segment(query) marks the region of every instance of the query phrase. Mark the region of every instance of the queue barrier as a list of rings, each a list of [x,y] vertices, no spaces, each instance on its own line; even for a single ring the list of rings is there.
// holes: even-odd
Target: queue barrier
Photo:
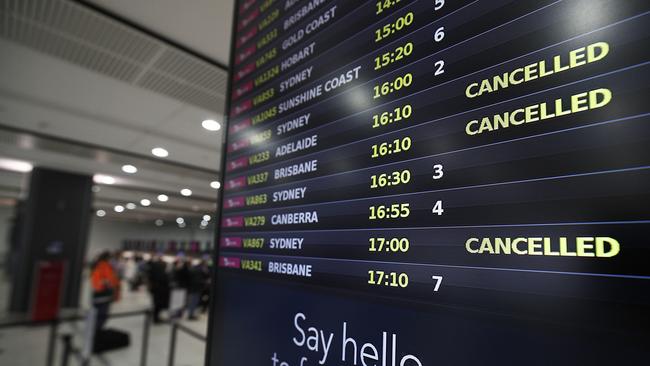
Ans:
[[[0,329],[28,326],[50,326],[48,337],[46,356],[46,366],[54,366],[56,354],[56,339],[58,335],[58,329],[60,324],[88,320],[88,315],[76,314],[74,315],[58,317],[54,319],[45,321],[19,320],[12,320],[0,322]],[[108,319],[123,318],[127,317],[144,316],[144,325],[142,335],[142,344],[140,358],[140,366],[146,366],[149,344],[149,335],[151,324],[152,312],[150,309],[109,314]],[[87,350],[92,349],[92,342],[85,342],[83,349],[78,349],[74,347],[72,342],[73,336],[69,334],[62,335],[63,351],[61,361],[61,366],[67,366],[72,355],[77,356],[82,366],[89,366],[91,353]]]
[[[170,324],[171,324],[171,332],[169,352],[168,366],[175,366],[175,360],[177,337],[179,331],[180,331],[204,343],[207,343],[207,337],[186,326],[182,324],[177,320],[172,320]]]

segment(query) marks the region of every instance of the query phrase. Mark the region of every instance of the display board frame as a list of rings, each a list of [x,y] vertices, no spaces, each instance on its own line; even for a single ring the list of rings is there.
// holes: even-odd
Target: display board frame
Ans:
[[[222,317],[225,313],[224,302],[216,298],[220,291],[219,284],[220,273],[227,271],[219,268],[219,260],[222,247],[221,242],[221,227],[223,216],[224,193],[227,179],[223,178],[218,200],[218,211],[215,217],[216,230],[215,233],[213,259],[215,265],[212,286],[212,300],[210,308],[210,313],[208,333],[208,345],[206,353],[206,366],[218,366],[218,356],[215,351],[218,348],[213,345],[222,344],[228,340],[220,338],[222,335],[217,330],[221,323]],[[237,30],[240,14],[238,10],[240,2],[236,1],[233,10],[233,20],[231,40],[230,63],[228,82],[228,88],[226,104],[225,128],[222,141],[222,155],[221,176],[225,177],[228,166],[227,158],[229,145],[228,138],[231,121],[236,121],[237,117],[231,118],[233,106],[233,98],[231,97],[233,92],[233,76],[236,56]],[[381,294],[354,294],[366,299],[376,299],[380,302]],[[328,288],[329,293],[335,293],[345,295],[353,292],[351,290]],[[298,289],[305,289],[310,286],[302,282],[298,282],[293,285]],[[266,283],[272,283],[280,280],[264,278],[260,281]],[[435,288],[436,292],[440,284],[439,282]],[[307,84],[311,84],[310,80]]]
[[[218,295],[219,271],[218,263],[220,254],[220,241],[223,200],[225,189],[226,158],[228,142],[228,135],[232,102],[231,97],[233,69],[235,64],[235,55],[237,30],[237,26],[239,17],[238,13],[238,0],[233,0],[232,23],[231,29],[229,63],[227,66],[227,88],[224,112],[224,119],[222,124],[221,153],[220,175],[219,179],[221,186],[218,191],[217,206],[214,216],[214,222],[215,228],[212,239],[213,245],[212,260],[213,264],[212,268],[210,290],[210,299],[208,315],[208,324],[205,357],[205,366],[218,365],[217,354],[212,344],[220,342],[219,336],[215,329],[218,325],[217,321],[220,314],[223,314],[223,310],[219,306],[220,304],[215,297]]]

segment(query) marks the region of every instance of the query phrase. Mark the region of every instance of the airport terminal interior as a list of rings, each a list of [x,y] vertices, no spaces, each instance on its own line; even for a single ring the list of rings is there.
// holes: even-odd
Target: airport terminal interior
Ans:
[[[251,366],[650,365],[650,104],[650,0],[0,0],[0,366],[148,366]]]
[[[1,324],[12,319],[14,313],[30,312],[31,304],[12,304],[12,280],[21,275],[11,268],[23,260],[18,253],[22,242],[21,223],[30,204],[30,184],[36,174],[46,174],[44,186],[65,184],[71,178],[73,187],[62,196],[62,204],[76,205],[70,214],[83,209],[83,224],[63,219],[58,225],[72,225],[66,238],[71,243],[61,243],[51,236],[48,251],[63,251],[65,260],[74,255],[64,246],[71,245],[81,261],[66,268],[80,278],[79,309],[92,308],[91,264],[102,252],[109,251],[120,268],[121,298],[110,309],[118,313],[141,311],[153,307],[144,267],[154,254],[169,264],[169,286],[176,286],[172,268],[177,261],[188,262],[194,267],[210,262],[215,232],[214,222],[221,179],[222,141],[233,7],[233,1],[212,0],[176,1],[170,0],[134,1],[1,0],[0,5],[0,312]],[[48,356],[49,326],[24,325],[6,328],[0,325],[0,365],[15,366],[44,365]],[[110,365],[139,365],[144,315],[109,320],[107,326],[130,332],[131,347],[105,354]],[[166,309],[161,316],[165,322],[151,326],[148,365],[160,365],[168,363],[172,317]],[[205,342],[179,333],[176,365],[203,365]],[[56,366],[60,363],[62,352],[61,334],[74,334],[77,348],[82,346],[84,318],[76,322],[61,323],[56,342]],[[204,337],[207,333],[207,312],[198,309],[194,319],[188,321],[188,313],[178,319]],[[51,216],[28,229],[56,236],[56,223],[50,222]],[[201,294],[207,293],[208,279],[200,278]],[[32,290],[31,281],[17,285]],[[61,215],[68,215],[67,208],[61,207]],[[72,356],[69,364],[78,364]]]

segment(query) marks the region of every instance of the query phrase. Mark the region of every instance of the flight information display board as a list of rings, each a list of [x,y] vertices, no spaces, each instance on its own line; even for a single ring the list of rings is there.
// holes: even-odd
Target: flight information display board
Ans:
[[[209,363],[213,365],[336,366],[395,366],[509,364],[635,364],[650,357],[650,95],[650,2],[643,0],[241,0],[236,3],[226,161]]]

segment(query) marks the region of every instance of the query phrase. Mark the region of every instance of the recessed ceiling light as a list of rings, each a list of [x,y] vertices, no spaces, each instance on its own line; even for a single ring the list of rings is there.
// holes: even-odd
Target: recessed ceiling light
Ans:
[[[180,191],[181,195],[188,197],[192,195],[192,191],[189,189],[185,188]]]
[[[116,180],[112,177],[107,175],[100,174],[96,174],[93,178],[94,182],[100,184],[105,184],[110,185],[115,184]]]
[[[180,228],[185,228],[186,226],[186,224],[184,223],[180,224],[177,226]]]
[[[161,195],[158,195],[157,199],[161,202],[167,202],[169,198],[168,196],[164,194],[159,194]]]
[[[206,214],[206,215],[203,216],[203,221],[206,221],[207,222],[211,220],[211,216]]]
[[[210,186],[214,189],[219,189],[221,187],[221,183],[218,181],[212,181],[210,184]]]
[[[202,123],[203,128],[209,131],[217,131],[221,129],[221,127],[220,123],[214,120],[204,120]]]
[[[164,221],[162,219],[158,219],[156,220],[155,221],[155,225],[159,227],[164,225]]]
[[[165,149],[161,147],[156,147],[151,150],[152,154],[155,156],[163,158],[169,156],[169,152]]]
[[[122,171],[129,174],[133,174],[137,172],[138,170],[135,166],[127,164],[127,165],[122,166]]]
[[[141,205],[145,207],[147,207],[151,205],[151,201],[148,199],[142,199],[140,202]]]
[[[132,203],[127,203],[126,206],[127,209],[132,210],[136,209],[136,204]]]
[[[103,210],[98,210],[96,213],[96,214],[98,217],[102,217],[106,216],[106,212]]]
[[[206,227],[208,225],[208,221],[203,220],[200,225],[203,227]]]
[[[33,169],[33,165],[27,162],[10,159],[0,159],[0,169],[8,170],[10,171],[22,173],[30,173]]]
[[[184,224],[185,221],[184,220],[182,217],[178,217],[176,220],[176,223],[180,225],[180,224]]]
[[[126,209],[123,206],[119,205],[118,205],[114,207],[115,212],[116,212],[120,213],[124,211]]]

